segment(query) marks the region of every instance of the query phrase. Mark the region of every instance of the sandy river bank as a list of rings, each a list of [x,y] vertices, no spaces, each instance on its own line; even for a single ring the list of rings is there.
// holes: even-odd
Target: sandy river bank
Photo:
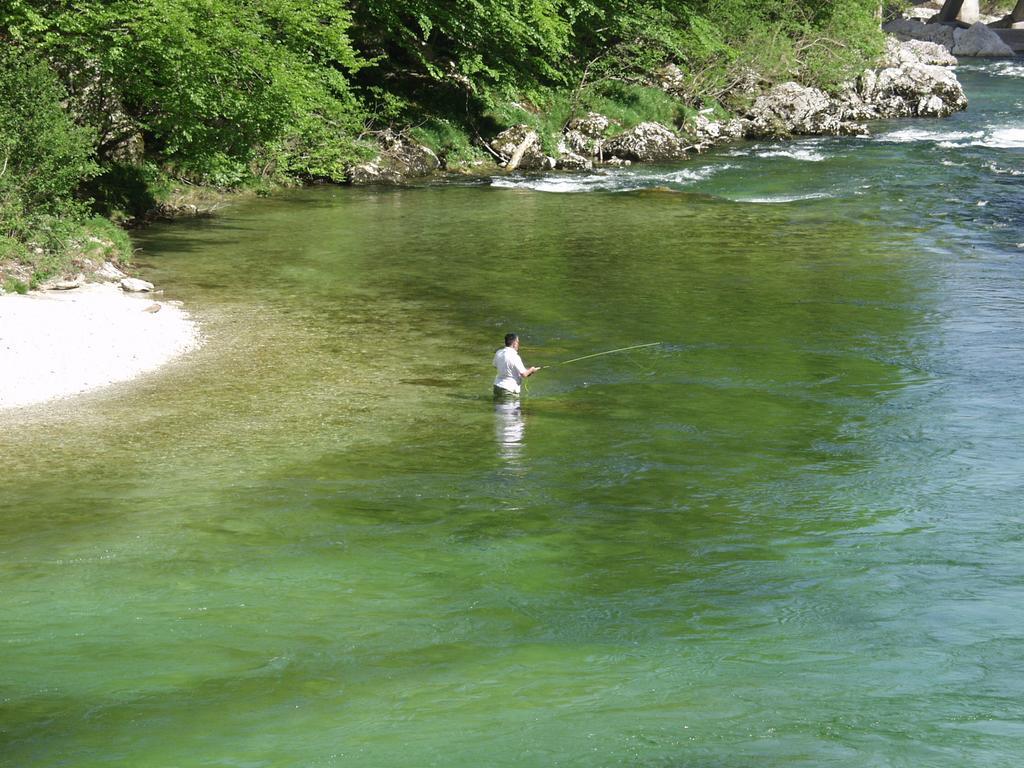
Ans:
[[[89,284],[74,290],[0,296],[0,409],[21,407],[81,393],[128,380],[156,369],[177,357],[197,348],[202,343],[199,328],[190,315],[174,302],[154,301],[151,296],[127,294],[116,284]]]

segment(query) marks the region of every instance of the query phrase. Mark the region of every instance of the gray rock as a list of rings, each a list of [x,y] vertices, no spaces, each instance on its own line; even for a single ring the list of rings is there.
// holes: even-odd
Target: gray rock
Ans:
[[[617,157],[623,160],[646,162],[654,162],[681,159],[686,157],[686,148],[680,138],[672,131],[659,123],[645,122],[607,141],[603,150],[606,157]]]
[[[899,42],[890,38],[887,43],[880,69],[866,70],[855,82],[845,84],[840,93],[833,101],[842,120],[863,120],[918,116],[945,116],[966,107],[967,101],[962,88],[953,71],[946,66],[940,66],[930,62],[954,63],[956,59],[943,48],[931,43],[910,40]]]
[[[561,153],[557,159],[556,167],[560,169],[569,170],[589,170],[593,168],[593,160],[571,151],[566,151]]]
[[[954,28],[943,24],[926,24],[920,21],[909,19],[897,19],[882,26],[883,30],[895,36],[900,40],[917,40],[937,43],[952,51],[954,44]]]
[[[890,36],[885,39],[885,52],[880,63],[880,68],[896,68],[910,64],[924,64],[940,66],[956,66],[958,62],[955,56],[944,46],[939,43],[913,39],[902,41]]]
[[[393,168],[381,164],[379,157],[377,161],[373,161],[356,165],[349,168],[347,173],[348,181],[354,185],[385,184],[399,184],[405,178]]]
[[[45,282],[40,286],[44,290],[56,290],[60,291],[77,289],[86,283],[84,274],[79,274],[73,279],[56,279]]]
[[[382,155],[390,164],[393,168],[406,177],[419,177],[428,176],[440,169],[440,161],[436,154],[429,148],[393,131],[386,130],[378,137],[383,150]]]
[[[928,116],[941,117],[966,108],[967,100],[962,87],[953,71],[944,67],[920,64],[896,68],[887,68],[878,72],[871,94],[863,94],[876,108],[880,117],[887,118],[910,116]]]
[[[992,29],[979,22],[967,29],[954,29],[954,45],[951,52],[957,56],[980,57],[1012,57],[1016,54]]]
[[[105,261],[99,269],[95,273],[95,278],[111,281],[118,281],[125,278],[127,275],[115,266],[110,261]]]
[[[687,135],[692,136],[699,151],[714,145],[741,138],[746,134],[746,127],[744,121],[738,118],[733,118],[725,122],[713,120],[705,114],[699,114],[685,126]]]
[[[549,158],[544,154],[539,135],[533,129],[526,125],[516,125],[498,134],[491,143],[492,148],[505,158],[505,167],[511,170],[517,169],[528,170],[541,170],[549,167]]]
[[[654,84],[662,90],[671,95],[676,96],[682,95],[686,93],[686,78],[684,73],[676,64],[672,63],[662,68],[655,73]]]
[[[698,114],[694,119],[689,127],[697,139],[701,142],[714,143],[721,140],[724,134],[723,126],[718,122],[712,120],[702,114]]]
[[[589,111],[586,115],[570,120],[567,126],[567,131],[574,131],[586,137],[593,139],[603,139],[612,122],[609,118],[601,114]]]
[[[398,184],[410,178],[429,176],[440,168],[440,160],[431,149],[391,130],[386,130],[377,135],[377,142],[380,148],[380,154],[371,161],[355,165],[348,169],[347,174],[349,182],[355,185],[378,184]]]
[[[593,157],[598,156],[603,145],[603,140],[589,137],[578,131],[569,129],[565,131],[561,144],[565,146],[567,152],[571,152],[579,155]]]
[[[149,292],[154,290],[154,286],[152,283],[136,278],[127,277],[121,280],[120,285],[123,290],[129,292]]]
[[[749,114],[748,135],[757,138],[783,137],[790,135],[835,135],[861,132],[861,128],[844,123],[829,97],[823,91],[792,82],[777,85],[757,99]]]
[[[746,122],[740,118],[733,118],[723,125],[723,135],[729,139],[739,139],[746,135],[747,129]]]

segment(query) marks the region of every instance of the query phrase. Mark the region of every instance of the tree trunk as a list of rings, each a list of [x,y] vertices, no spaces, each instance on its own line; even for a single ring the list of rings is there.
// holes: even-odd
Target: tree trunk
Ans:
[[[954,22],[959,14],[964,0],[946,0],[938,13],[929,19],[929,23]]]
[[[515,149],[511,158],[505,167],[507,171],[513,171],[518,167],[526,151],[530,146],[539,139],[538,135],[532,131],[528,131],[520,145]]]

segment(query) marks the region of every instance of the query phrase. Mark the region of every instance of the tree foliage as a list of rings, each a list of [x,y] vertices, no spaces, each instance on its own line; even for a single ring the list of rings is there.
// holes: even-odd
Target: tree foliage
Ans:
[[[66,94],[54,72],[44,63],[29,53],[15,48],[0,48],[0,238],[4,239],[3,250],[10,250],[15,242],[23,243],[39,239],[47,228],[61,215],[81,215],[82,209],[75,199],[75,193],[81,182],[95,174],[99,168],[92,159],[93,133],[89,129],[75,125],[62,106]]]
[[[102,3],[68,3],[39,0],[14,0],[4,36],[47,57],[62,71],[80,120],[101,129],[100,158],[123,144],[126,133],[140,132],[149,151],[180,168],[214,180],[240,173],[258,151],[287,135],[300,139],[318,132],[342,144],[361,126],[360,108],[348,81],[361,62],[347,35],[352,16],[342,0],[320,0],[310,3],[299,0],[114,0]]]

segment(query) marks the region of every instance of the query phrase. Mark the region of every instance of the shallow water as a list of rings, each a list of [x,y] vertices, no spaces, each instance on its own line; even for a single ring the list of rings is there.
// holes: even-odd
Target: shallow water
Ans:
[[[881,124],[873,137],[739,145],[679,166],[390,190],[315,189],[236,207],[216,219],[151,229],[141,239],[144,273],[196,311],[209,342],[171,370],[76,400],[0,415],[0,612],[0,766],[1017,766],[1024,751],[1024,539],[1020,528],[1024,377],[1023,70],[1007,62],[960,67],[972,109],[947,120]],[[615,347],[658,341],[661,346],[542,370],[517,410],[491,403],[489,358],[507,329],[519,331],[527,364],[546,364]]]

